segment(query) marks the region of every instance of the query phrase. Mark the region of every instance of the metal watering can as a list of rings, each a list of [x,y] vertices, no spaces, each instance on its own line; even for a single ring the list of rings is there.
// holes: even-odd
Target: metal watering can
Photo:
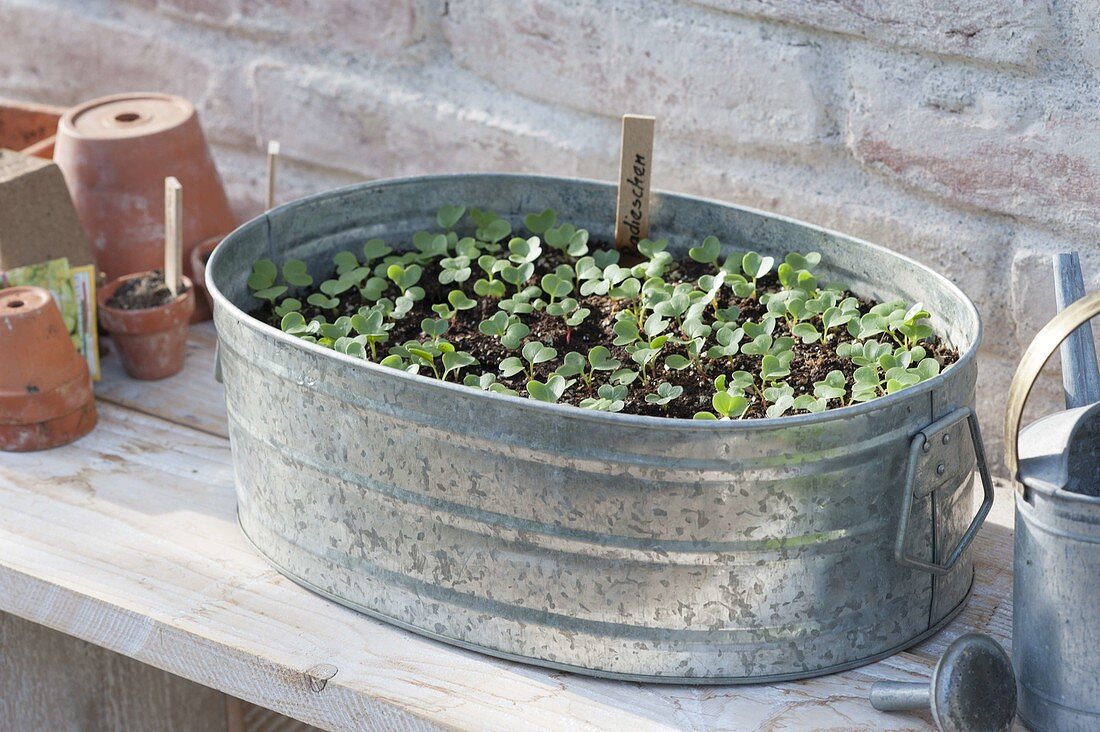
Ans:
[[[1019,716],[1030,728],[1042,730],[1100,730],[1100,380],[1091,330],[1083,325],[1100,312],[1100,291],[1085,296],[1079,265],[1075,254],[1055,257],[1056,282],[1060,311],[1035,337],[1022,358],[1011,384],[1005,420],[1005,459],[1016,488],[1013,657],[1019,684]],[[1059,345],[1061,349],[1067,410],[1041,418],[1020,431],[1023,408],[1038,374]]]

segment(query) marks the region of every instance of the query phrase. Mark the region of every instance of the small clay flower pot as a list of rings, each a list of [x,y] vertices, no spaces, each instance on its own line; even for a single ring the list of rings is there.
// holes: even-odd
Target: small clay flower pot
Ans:
[[[91,381],[86,361],[78,353],[65,326],[61,313],[49,292],[41,288],[24,286],[0,290],[0,374],[0,450],[11,451],[42,450],[69,443],[88,433],[95,426],[97,418]]]
[[[192,318],[192,322],[198,322],[209,319],[213,312],[213,301],[205,282],[206,261],[220,242],[227,236],[223,234],[204,241],[191,250],[190,259],[191,276],[197,289],[201,295],[197,300],[195,314]]]
[[[109,333],[119,353],[124,369],[131,377],[146,380],[162,379],[177,373],[182,369],[186,353],[189,322],[195,307],[195,291],[190,279],[183,277],[185,290],[173,300],[160,306],[137,309],[122,309],[108,304],[118,289],[128,281],[145,277],[152,272],[142,272],[114,279],[97,292],[99,322]]]
[[[236,225],[220,178],[213,162],[193,105],[184,98],[165,94],[133,93],[101,98],[73,107],[63,115],[58,126],[54,159],[63,172],[99,269],[110,279],[161,267],[164,248],[164,178],[174,175],[183,186],[182,237],[185,267],[190,261],[188,252],[202,241],[234,229]]]

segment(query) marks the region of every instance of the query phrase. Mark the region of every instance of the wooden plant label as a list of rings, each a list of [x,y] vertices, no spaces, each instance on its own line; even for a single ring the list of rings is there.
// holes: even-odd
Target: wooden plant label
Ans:
[[[173,296],[178,295],[182,287],[182,187],[177,178],[169,176],[165,180],[165,238],[164,279]]]
[[[271,210],[274,206],[276,182],[276,175],[277,159],[280,153],[280,143],[274,139],[268,142],[267,157],[266,204],[266,210]]]
[[[622,252],[636,254],[638,242],[648,236],[649,226],[649,196],[652,173],[652,158],[655,118],[651,116],[624,115],[622,119],[622,139],[619,184],[615,231],[615,247]]]

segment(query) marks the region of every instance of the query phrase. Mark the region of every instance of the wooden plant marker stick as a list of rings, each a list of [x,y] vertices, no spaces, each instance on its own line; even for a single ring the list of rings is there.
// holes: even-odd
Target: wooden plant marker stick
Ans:
[[[622,138],[618,197],[615,230],[615,246],[623,254],[637,255],[637,243],[649,235],[649,196],[652,173],[652,158],[655,122],[654,116],[628,115],[622,116]]]
[[[165,179],[165,233],[164,278],[173,296],[177,296],[182,289],[182,186],[176,178],[170,176]]]
[[[274,139],[268,142],[267,157],[267,168],[266,210],[271,210],[274,206],[276,179],[276,171],[277,159],[280,153],[280,143]]]

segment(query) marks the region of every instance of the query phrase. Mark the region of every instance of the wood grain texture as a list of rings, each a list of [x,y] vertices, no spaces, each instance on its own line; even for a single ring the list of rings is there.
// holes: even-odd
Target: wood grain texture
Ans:
[[[139,729],[143,732],[220,732],[226,729],[223,694],[97,646],[6,613],[0,613],[0,729],[13,731],[48,730],[52,732],[107,732]]]
[[[619,176],[615,228],[615,247],[621,252],[638,255],[637,243],[648,236],[649,226],[650,191],[652,176],[655,117],[629,114],[622,117],[622,127]]]
[[[928,714],[874,712],[865,699],[875,679],[924,680],[947,644],[961,633],[983,629],[1008,646],[1011,630],[1012,493],[1004,486],[975,544],[977,580],[973,598],[957,620],[930,640],[882,662],[842,674],[764,686],[695,687],[647,685],[599,680],[498,660],[419,637],[350,611],[301,589],[274,571],[248,545],[236,525],[232,465],[227,441],[219,435],[207,385],[213,358],[208,347],[188,357],[196,379],[133,386],[107,380],[100,404],[101,425],[85,439],[46,454],[6,455],[0,460],[0,608],[314,725],[331,730],[511,729],[776,730],[811,728],[898,730],[930,729]],[[327,663],[337,670],[326,682],[318,669]],[[117,406],[132,401],[150,415]],[[201,325],[191,339],[205,337]]]
[[[215,435],[227,437],[227,421],[223,386],[214,379],[214,349],[217,338],[213,323],[209,321],[191,325],[188,338],[187,355],[181,372],[166,379],[155,381],[139,381],[126,376],[117,354],[110,341],[111,352],[102,359],[103,379],[95,385],[95,393],[100,400],[127,407],[140,412],[158,416],[168,421]]]

